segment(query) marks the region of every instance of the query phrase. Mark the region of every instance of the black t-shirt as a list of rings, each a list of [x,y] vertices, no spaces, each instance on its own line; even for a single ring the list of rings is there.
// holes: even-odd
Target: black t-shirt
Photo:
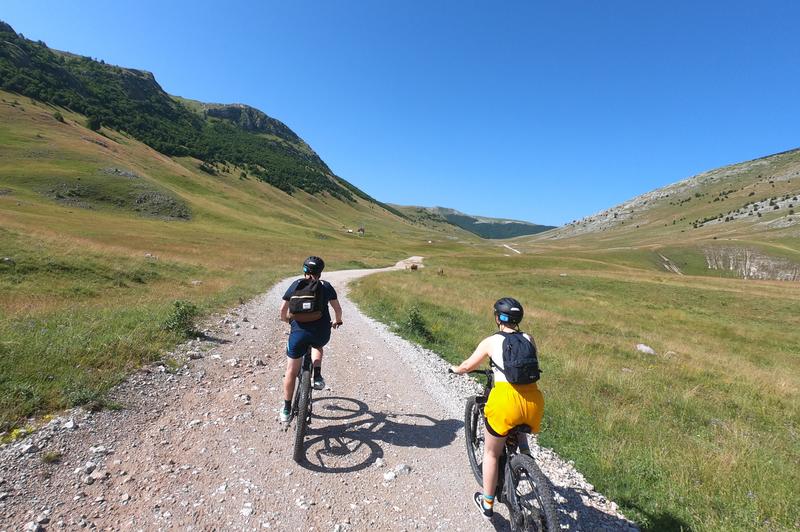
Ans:
[[[338,296],[333,286],[325,281],[319,280],[323,287],[323,300],[324,304],[322,317],[318,320],[310,322],[300,323],[293,320],[291,322],[292,331],[298,328],[307,330],[311,329],[316,330],[330,327],[331,319],[328,303],[332,300],[337,300]],[[293,293],[302,279],[297,279],[292,283],[283,296],[283,301],[289,301]]]

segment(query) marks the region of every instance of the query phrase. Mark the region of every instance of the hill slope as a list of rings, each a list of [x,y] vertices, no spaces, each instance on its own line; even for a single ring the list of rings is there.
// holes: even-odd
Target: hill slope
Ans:
[[[642,195],[616,206],[532,238],[529,243],[562,242],[562,247],[631,253],[633,249],[648,250],[650,261],[660,269],[675,272],[800,281],[800,150],[792,150],[702,173]]]
[[[425,207],[392,205],[398,210],[403,213],[411,219],[430,226],[440,228],[447,224],[451,224],[484,238],[491,239],[502,239],[535,234],[555,228],[552,226],[540,225],[522,221],[477,216],[469,215],[453,209],[441,207]]]
[[[548,238],[558,239],[584,235],[607,236],[619,236],[627,230],[636,240],[644,240],[679,231],[702,235],[737,235],[758,234],[768,237],[797,234],[800,229],[800,202],[797,197],[800,192],[800,149],[798,149],[708,171],[639,196],[596,214],[570,223],[547,234]]]
[[[325,193],[351,202],[356,196],[375,202],[372,198],[334,174],[309,146],[284,124],[256,109],[243,105],[203,104],[173,97],[166,93],[149,72],[109,65],[89,58],[49,49],[43,42],[34,42],[19,35],[7,24],[0,22],[0,88],[86,115],[95,130],[101,125],[130,134],[161,153],[171,156],[190,156],[209,163],[228,163],[236,166],[238,171],[264,181],[288,193],[298,189],[314,194]]]

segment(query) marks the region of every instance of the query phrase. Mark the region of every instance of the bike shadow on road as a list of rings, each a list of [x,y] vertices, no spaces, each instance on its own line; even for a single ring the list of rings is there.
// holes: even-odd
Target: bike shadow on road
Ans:
[[[301,465],[312,471],[328,473],[342,473],[360,471],[372,465],[385,454],[381,444],[406,447],[431,448],[442,448],[454,441],[457,432],[463,425],[463,421],[452,419],[439,420],[423,414],[374,412],[370,410],[367,404],[360,400],[346,397],[322,397],[313,399],[313,409],[312,422],[307,429],[305,445],[306,461]]]

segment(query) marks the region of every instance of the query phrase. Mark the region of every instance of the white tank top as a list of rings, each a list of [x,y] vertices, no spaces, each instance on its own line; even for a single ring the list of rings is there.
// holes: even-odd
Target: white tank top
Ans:
[[[498,333],[496,333],[490,337],[491,341],[489,352],[493,367],[494,378],[495,382],[508,382],[505,375],[500,369],[505,369],[503,363],[503,348],[502,350],[504,336]],[[526,333],[522,333],[525,338],[529,341],[531,341],[531,337]]]

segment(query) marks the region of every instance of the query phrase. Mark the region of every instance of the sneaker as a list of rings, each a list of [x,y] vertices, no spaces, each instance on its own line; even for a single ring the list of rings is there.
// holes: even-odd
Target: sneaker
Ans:
[[[289,409],[282,408],[279,415],[280,422],[285,423],[289,422],[291,415],[291,413]]]
[[[325,387],[325,380],[320,376],[315,376],[313,379],[313,384],[312,382],[313,389],[318,390],[323,390]]]
[[[484,500],[482,492],[475,492],[473,499],[475,504],[485,519],[491,519],[493,516],[493,508],[486,509],[483,504],[483,500]]]

